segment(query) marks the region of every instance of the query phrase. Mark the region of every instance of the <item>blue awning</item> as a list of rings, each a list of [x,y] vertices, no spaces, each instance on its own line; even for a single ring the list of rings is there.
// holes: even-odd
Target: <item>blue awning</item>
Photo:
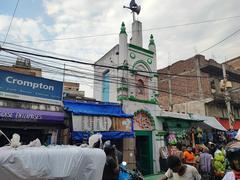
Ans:
[[[129,132],[113,131],[106,131],[102,132],[95,132],[98,133],[102,134],[102,139],[104,140],[115,139],[130,138],[134,138],[134,132]],[[87,140],[90,136],[91,135],[90,132],[83,132],[77,131],[79,132],[74,131],[73,133],[72,131],[72,139],[74,140],[78,140],[80,141],[84,139],[82,138],[87,138]]]
[[[121,105],[117,104],[104,104],[88,103],[78,102],[66,100],[64,102],[63,100],[65,110],[69,112],[71,112],[76,115],[88,115],[103,116],[107,116],[124,117],[129,118],[133,117],[133,115],[127,114],[124,113],[122,109]]]

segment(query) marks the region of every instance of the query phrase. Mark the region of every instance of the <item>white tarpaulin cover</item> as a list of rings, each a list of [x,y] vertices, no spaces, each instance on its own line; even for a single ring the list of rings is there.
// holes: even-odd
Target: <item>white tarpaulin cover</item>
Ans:
[[[83,148],[75,146],[65,145],[67,146],[50,146],[32,147],[20,146],[19,148],[15,149],[9,146],[1,147],[0,150],[0,180],[18,180],[25,179],[29,180],[50,179],[73,180],[101,180],[106,158],[106,156],[103,150],[99,149],[91,148]]]

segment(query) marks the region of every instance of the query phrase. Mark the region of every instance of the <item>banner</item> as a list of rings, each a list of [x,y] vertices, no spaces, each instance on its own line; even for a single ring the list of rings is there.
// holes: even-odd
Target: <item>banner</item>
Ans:
[[[0,97],[29,101],[42,103],[53,104],[61,105],[62,101],[62,97],[63,83],[59,81],[56,81],[39,77],[31,76],[18,73],[0,70]]]
[[[113,117],[107,116],[88,116],[76,115],[72,115],[73,125],[73,131],[124,131],[131,132],[132,130],[132,122],[130,118]]]

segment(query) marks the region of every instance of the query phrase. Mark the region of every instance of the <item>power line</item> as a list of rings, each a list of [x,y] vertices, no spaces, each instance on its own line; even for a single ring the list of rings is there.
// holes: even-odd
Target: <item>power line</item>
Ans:
[[[10,23],[6,34],[2,45],[3,47],[5,42],[6,42],[8,35],[9,32],[12,24],[13,18],[14,20],[15,13],[19,3],[19,0],[17,0],[17,3],[14,10]]]
[[[236,16],[226,17],[216,19],[212,19],[200,21],[193,22],[180,24],[164,26],[160,27],[145,29],[141,31],[150,31],[155,30],[170,29],[180,27],[188,26],[193,25],[207,23],[211,22],[215,22],[227,20],[231,19],[240,18],[240,15]],[[53,41],[70,40],[78,39],[89,38],[103,37],[106,36],[118,35],[118,33],[105,33],[107,34],[90,35],[84,36],[80,36],[68,37],[62,38],[44,39],[40,40],[26,41],[14,42],[17,43],[27,43],[32,42],[30,43],[37,42],[42,42]],[[129,30],[127,33],[131,33]]]
[[[44,68],[38,65],[41,65],[47,67],[48,67],[61,70],[62,71],[64,70],[70,72],[68,71],[72,71],[69,73],[73,73],[73,72],[82,74],[87,75],[92,77],[93,75],[94,77],[94,75],[91,70],[87,69],[85,69],[92,73],[83,72],[83,71],[79,71],[72,69],[66,69],[66,68],[64,69],[60,67],[54,66],[47,64],[35,61],[31,59],[31,62],[36,63],[38,67],[39,67],[44,70],[44,71],[48,68],[43,69]],[[190,88],[190,86],[186,85],[185,86],[186,80],[181,83],[181,87],[186,88]],[[110,75],[111,80],[112,79],[116,79],[116,77],[118,81],[120,77],[121,78],[122,77],[114,76]],[[21,58],[26,58],[26,55],[22,56],[23,55],[19,56],[18,54],[14,53],[12,53],[16,56],[23,57]],[[0,55],[0,56],[10,58],[14,59],[13,58],[15,57],[3,55]],[[95,74],[95,78],[96,77],[98,77],[102,78],[102,76],[100,75]],[[128,78],[128,80],[130,80],[134,81],[136,79],[132,78]],[[174,84],[177,86],[179,86],[179,84],[171,83]],[[152,86],[152,88],[157,88],[159,87]],[[35,59],[42,60],[44,59],[37,58]],[[172,88],[172,90],[176,90],[178,89]],[[76,68],[76,66],[69,66],[72,67]],[[82,68],[80,69],[82,70]]]
[[[81,73],[83,75],[93,75],[88,73],[73,70],[71,69],[66,69],[65,68],[66,72],[70,72],[65,74],[68,76],[77,77],[79,77],[83,79],[82,80],[86,79],[89,79],[85,77],[87,76],[81,76],[74,74],[72,73]],[[49,73],[55,74],[53,73],[55,73],[63,75],[64,73],[62,72],[64,69],[59,67],[49,66],[48,67],[61,70],[61,71],[49,69],[50,68],[43,68],[40,66],[37,67],[41,68],[44,72]],[[109,77],[113,80],[109,81],[109,83],[119,83],[122,82],[118,79],[115,80],[116,77],[112,76]],[[155,90],[156,90],[157,87],[153,86],[152,87],[146,86],[145,87],[146,89]],[[2,60],[0,60],[0,62],[3,62],[7,64],[11,64],[10,62]],[[35,65],[39,64],[43,64],[32,60],[31,61],[35,63],[37,64]],[[129,83],[135,86],[133,87],[136,87],[136,83]],[[166,94],[167,89],[164,88],[164,89],[161,90],[164,91]],[[171,88],[173,89],[171,90],[177,91],[178,89]],[[91,79],[89,80],[95,80],[90,77]],[[73,76],[69,74],[70,73],[74,75]],[[182,85],[181,85],[183,87],[187,87]],[[104,82],[104,80],[100,81],[103,82]],[[98,76],[96,77],[100,77],[102,76]],[[178,94],[178,95],[180,94],[176,93],[174,94]],[[84,77],[84,79],[82,78],[83,77]],[[197,93],[192,93],[195,94]],[[98,82],[97,84],[99,84]],[[81,83],[82,85],[82,82]]]
[[[106,65],[101,65],[92,63],[82,62],[74,60],[64,58],[56,57],[48,55],[45,55],[39,54],[23,51],[16,50],[0,47],[0,50],[2,50],[9,53],[13,52],[15,53],[26,54],[39,57],[46,58],[54,59],[56,60],[69,62],[76,63],[80,64],[93,66],[96,67],[100,67],[112,69],[116,69],[121,70],[121,68],[117,67],[110,66]],[[126,69],[127,71],[142,72],[151,74],[168,75],[174,76],[187,77],[194,77],[209,78],[206,76],[195,76],[189,75],[171,74],[168,73],[152,72],[140,70],[132,70]]]
[[[220,41],[203,50],[199,52],[202,53],[209,50],[210,49],[220,44],[226,40],[230,38],[236,34],[240,32],[240,28],[238,29],[226,37]]]
[[[84,59],[76,57],[66,55],[54,52],[52,52],[45,50],[34,48],[25,46],[12,43],[7,42],[4,44],[6,44],[14,46],[20,47],[20,49],[26,49],[30,50],[28,49],[33,50],[39,52],[39,51],[42,52],[56,55],[65,57],[75,59],[79,59],[83,61],[91,61],[88,59]],[[0,42],[2,42],[1,40]]]
[[[94,78],[78,75],[74,75],[67,73],[66,74],[66,75],[76,77],[92,80],[95,80],[101,82],[106,82],[116,84],[121,82],[118,80],[107,81],[102,79]],[[142,87],[145,89],[152,90],[159,92],[167,93],[169,94],[170,92],[166,90],[161,90],[153,88],[146,86]],[[183,97],[193,100],[197,100],[197,99],[190,97],[186,95],[175,93],[171,92],[171,94],[176,96]],[[54,71],[56,72],[50,71],[47,73],[51,73],[55,74],[57,73],[62,75],[63,73],[64,72]],[[129,86],[135,87],[138,85],[135,83],[128,83]],[[60,69],[62,68],[57,68]],[[72,71],[71,69],[70,71]]]
[[[83,73],[69,69],[67,69],[65,70],[69,73],[64,73],[68,76],[83,78],[83,79],[96,80],[95,84],[100,84],[97,82],[106,82],[114,84],[117,84],[121,82],[117,79],[115,80],[111,78],[113,80],[106,81],[102,79],[94,78],[85,76],[75,75],[72,74],[74,72],[84,74],[86,73]],[[151,86],[153,87],[145,86],[142,88],[155,91],[164,93],[171,94],[176,96],[183,97],[193,100],[198,100],[194,98],[190,98],[189,96],[185,95],[184,94],[186,93],[181,94],[172,92],[171,93],[166,89],[160,89],[162,90],[156,89],[158,87]],[[45,73],[58,74],[63,75],[63,72],[61,71],[57,71],[46,68],[48,69],[43,69]],[[137,84],[135,83],[128,83],[128,85],[133,87],[137,87]],[[63,68],[57,67],[53,67],[57,69],[63,70]],[[1,60],[0,61],[1,62],[3,62],[10,63],[2,60]],[[171,89],[174,90],[178,90],[176,89]],[[83,84],[82,81],[81,84]],[[70,72],[71,74],[69,74]]]

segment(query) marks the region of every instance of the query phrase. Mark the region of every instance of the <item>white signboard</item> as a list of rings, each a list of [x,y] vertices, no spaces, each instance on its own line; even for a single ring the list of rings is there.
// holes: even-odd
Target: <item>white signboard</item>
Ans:
[[[73,125],[73,131],[126,131],[130,132],[132,129],[132,123],[131,119],[127,118],[114,117],[106,116],[92,116],[76,115],[72,115]]]

